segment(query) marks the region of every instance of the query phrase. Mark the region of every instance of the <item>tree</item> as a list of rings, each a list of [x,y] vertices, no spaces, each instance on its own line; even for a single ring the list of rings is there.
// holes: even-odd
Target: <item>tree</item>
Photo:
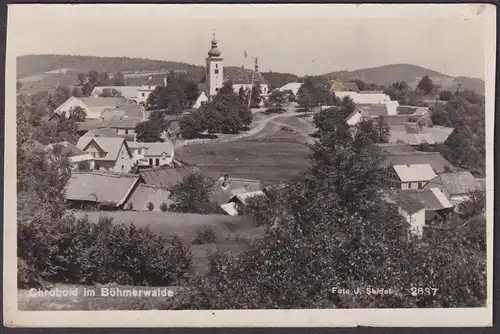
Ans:
[[[181,134],[184,139],[189,139],[196,138],[199,134],[205,130],[203,123],[203,117],[199,111],[194,111],[189,114],[182,117],[179,124],[181,130]]]
[[[137,142],[164,142],[162,135],[166,128],[165,122],[163,118],[163,112],[152,112],[149,120],[142,122],[138,123],[135,128],[136,138]]]
[[[69,110],[69,119],[75,122],[84,122],[86,118],[87,114],[86,110],[85,109],[78,106],[74,107]]]
[[[146,102],[146,105],[148,109],[164,109],[168,108],[168,92],[165,86],[157,86],[149,95]]]
[[[109,86],[111,83],[111,81],[107,72],[101,72],[98,74],[98,78],[97,81],[96,86]]]
[[[211,201],[210,196],[211,191],[214,184],[202,174],[197,172],[193,172],[185,176],[182,181],[169,187],[170,197],[172,203],[169,209],[174,212],[193,213],[205,214],[216,213],[220,213],[221,210],[216,203]]]
[[[228,80],[229,81],[225,81],[223,85],[217,93],[217,95],[219,95],[230,94],[234,92],[233,88],[233,84],[232,81]]]
[[[418,89],[423,91],[426,94],[428,94],[432,92],[434,88],[434,86],[433,82],[429,77],[428,75],[425,75],[420,81],[417,86]]]
[[[433,124],[443,126],[450,126],[451,124],[450,120],[443,104],[438,104],[436,105],[431,107],[430,110],[430,116],[433,123]]]
[[[377,143],[389,143],[390,137],[391,137],[390,132],[390,127],[386,120],[385,120],[384,116],[379,116],[381,117],[377,117],[374,121],[374,128],[377,134]]]
[[[486,206],[486,193],[482,190],[472,190],[467,195],[467,199],[459,204],[458,208],[461,214],[462,214],[467,218],[471,218],[478,215],[483,214]]]
[[[116,86],[124,86],[126,85],[125,78],[123,74],[124,73],[118,72],[114,75],[113,80],[113,85]]]
[[[80,86],[84,85],[87,80],[87,75],[84,73],[79,73],[77,76],[77,80],[78,80],[77,84]]]
[[[99,81],[99,72],[92,70],[88,72],[87,76],[89,83],[93,85],[93,86],[98,85]]]
[[[439,99],[442,101],[449,101],[452,97],[453,96],[452,92],[451,92],[447,90],[443,90],[439,92]]]
[[[186,100],[193,101],[194,101],[198,98],[199,94],[199,90],[198,85],[197,83],[193,81],[189,81],[184,89],[184,93],[186,97]]]
[[[100,96],[101,97],[123,97],[120,91],[117,90],[113,88],[104,88],[101,93]]]
[[[248,94],[243,87],[244,86],[240,86],[240,88],[238,92],[238,96],[241,102],[248,105],[247,96]]]
[[[297,94],[297,101],[300,106],[304,108],[304,114],[308,114],[307,113],[314,105],[313,97],[310,91],[306,88],[305,89],[304,84],[299,90]]]
[[[251,107],[253,108],[257,108],[260,106],[261,100],[262,91],[261,86],[259,82],[255,83],[254,83],[251,94]]]
[[[50,102],[49,102],[52,109],[54,110],[68,100],[71,96],[69,88],[65,86],[58,86],[55,92],[51,95]]]
[[[286,93],[278,90],[274,90],[269,97],[269,102],[273,103],[275,106],[275,111],[280,112],[282,109],[283,104],[286,102]]]

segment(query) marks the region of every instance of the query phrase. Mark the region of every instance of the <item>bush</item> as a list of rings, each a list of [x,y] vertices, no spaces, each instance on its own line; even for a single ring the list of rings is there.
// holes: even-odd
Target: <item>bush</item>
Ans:
[[[166,212],[168,209],[168,204],[166,202],[162,202],[160,208],[160,209],[162,212]]]
[[[197,231],[197,234],[195,238],[192,243],[193,244],[200,244],[213,243],[216,241],[216,237],[215,230],[211,227],[205,227],[202,229]]]
[[[147,229],[138,228],[133,225],[112,224],[112,219],[103,216],[97,224],[89,222],[87,218],[77,219],[71,216],[51,224],[39,219],[33,220],[30,224],[20,225],[18,247],[19,256],[18,269],[18,287],[29,287],[46,284],[45,282],[89,285],[113,283],[127,285],[167,286],[177,284],[185,279],[192,272],[190,247],[184,244],[180,238],[154,234]]]
[[[148,202],[146,206],[148,207],[146,208],[150,211],[153,211],[155,207],[154,204],[155,203],[149,202]]]

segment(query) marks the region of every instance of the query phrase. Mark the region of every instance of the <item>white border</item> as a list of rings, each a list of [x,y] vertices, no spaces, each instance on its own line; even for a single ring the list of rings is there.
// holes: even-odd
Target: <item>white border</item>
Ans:
[[[4,254],[4,325],[11,327],[231,327],[317,327],[386,326],[390,327],[455,326],[468,327],[492,325],[493,247],[493,148],[496,42],[496,7],[490,4],[478,5],[455,4],[395,5],[372,4],[368,5],[222,5],[170,5],[170,14],[158,17],[155,5],[36,5],[17,4],[8,6],[5,127]],[[304,19],[335,18],[351,19],[356,18],[442,18],[462,20],[477,20],[484,23],[486,100],[487,204],[487,255],[488,259],[487,276],[487,307],[470,309],[385,309],[289,310],[213,311],[17,311],[16,246],[16,151],[15,142],[16,68],[15,39],[11,28],[18,12],[27,10],[26,6],[36,6],[49,13],[54,6],[63,7],[66,12],[65,18],[70,19],[79,10],[91,11],[93,15],[114,19],[115,8],[120,7],[120,16],[147,15],[152,18],[203,19],[212,19],[223,12],[224,18],[300,18]]]

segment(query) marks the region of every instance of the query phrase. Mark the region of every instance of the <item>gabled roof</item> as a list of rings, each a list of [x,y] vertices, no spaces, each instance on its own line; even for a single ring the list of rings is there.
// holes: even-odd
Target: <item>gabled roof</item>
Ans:
[[[352,81],[346,81],[344,82],[336,80],[332,80],[331,82],[331,86],[330,90],[335,92],[336,91],[350,91],[359,92],[359,89],[356,83]]]
[[[141,122],[142,122],[142,118],[130,117],[112,117],[105,119],[89,119],[82,122],[78,122],[78,131],[86,131],[94,129],[107,128],[135,129],[136,125]]]
[[[442,191],[438,188],[429,188],[431,189],[411,190],[406,190],[407,194],[424,204],[427,210],[439,210],[452,208],[453,206],[446,197]]]
[[[393,165],[393,168],[402,182],[410,182],[429,181],[436,177],[436,174],[432,168],[430,164],[415,164],[411,165]]]
[[[91,94],[94,95],[101,95],[103,91],[107,89],[109,90],[113,89],[121,93],[121,94],[124,98],[129,99],[137,98],[138,88],[139,90],[140,86],[95,86]]]
[[[450,128],[438,126],[427,127],[429,126],[420,127],[418,130],[418,133],[408,133],[407,125],[408,123],[403,124],[391,124],[390,129],[390,140],[393,144],[398,141],[402,141],[407,143],[411,145],[430,144],[431,145],[435,144],[444,143],[454,130],[453,128]]]
[[[144,119],[144,109],[143,105],[137,104],[130,105],[124,105],[113,108],[105,108],[101,114],[101,119],[106,119],[115,117],[132,118],[137,118]]]
[[[83,98],[79,98],[83,103],[90,107],[114,107],[122,105],[127,104],[127,100],[125,98],[119,97],[87,97]]]
[[[296,96],[300,88],[302,87],[303,83],[297,82],[291,82],[293,83],[289,83],[279,88],[278,90],[285,92],[289,92],[290,91],[292,92],[294,96]]]
[[[463,172],[445,173],[441,174],[429,182],[426,188],[431,187],[437,185],[441,185],[452,195],[462,195],[472,191],[478,190],[482,190],[481,186],[479,183],[469,171],[461,171]]]
[[[63,142],[56,143],[52,143],[48,145],[47,144],[47,149],[51,150],[54,146],[59,145],[61,146],[62,150],[62,154],[67,155],[71,157],[75,156],[86,155],[87,153],[82,150],[74,145],[66,141],[61,141]]]
[[[252,82],[252,76],[254,71],[250,69],[246,69],[242,67],[223,67],[223,81],[230,81],[234,84],[245,84],[250,85]],[[260,72],[255,72],[254,83],[268,84],[267,80],[264,77]]]
[[[249,192],[260,191],[264,189],[264,185],[263,184],[260,180],[256,180],[239,178],[234,178],[230,177],[229,180],[229,184],[224,188],[233,191],[237,189],[245,188],[247,192]],[[223,179],[223,177],[220,177],[215,183],[214,187],[222,187]]]
[[[127,142],[129,148],[142,148],[146,149],[145,156],[160,156],[164,153],[170,156],[173,154],[174,149],[173,144],[171,141],[168,140],[164,142],[147,143],[145,142],[133,142],[131,141]]]
[[[389,154],[403,153],[408,152],[415,152],[415,149],[410,145],[406,143],[377,143],[379,144],[374,144],[378,147],[383,151]]]
[[[389,193],[389,201],[394,203],[400,207],[403,210],[409,214],[412,214],[421,210],[425,209],[425,205],[418,200],[401,190],[395,190],[390,192]]]
[[[124,138],[99,137],[81,137],[77,143],[77,147],[85,151],[91,143],[95,143],[102,151],[106,152],[106,156],[103,158],[96,158],[96,160],[115,161],[118,157],[122,145],[125,145],[128,152],[128,147],[126,143]],[[130,152],[129,150],[129,155],[131,155]]]
[[[448,161],[438,152],[421,152],[415,151],[413,152],[406,152],[394,153],[387,155],[387,156],[383,163],[383,167],[387,167],[391,165],[409,165],[426,164],[430,164],[435,173],[439,174],[442,173],[454,171],[456,168]]]
[[[153,77],[147,80],[142,86],[152,86],[165,85],[165,81],[166,77],[164,74],[164,76],[158,77]]]
[[[116,133],[116,131],[110,128],[98,128],[96,129],[91,129],[86,132],[82,137],[106,137],[117,138],[121,138],[121,136]],[[79,128],[79,130],[84,130],[80,128]]]
[[[154,211],[160,211],[162,203],[169,205],[173,202],[169,199],[170,193],[167,189],[160,187],[152,185],[143,184],[139,184],[128,200],[125,206],[127,206],[132,202],[133,210],[146,211],[148,210],[147,206],[149,202],[154,203]]]
[[[261,191],[244,192],[236,194],[231,198],[231,201],[234,201],[236,199],[241,203],[245,205],[247,200],[252,197],[255,196],[260,196],[264,195],[265,196],[264,192],[260,190]]]
[[[364,117],[388,116],[387,105],[383,104],[357,104],[356,110],[357,109],[358,109]]]
[[[142,169],[139,172],[139,173],[146,184],[167,187],[174,185],[180,182],[183,178],[191,173],[198,172],[199,174],[200,170],[196,167],[186,166],[178,168],[168,167],[161,167]]]
[[[95,172],[73,172],[66,186],[66,196],[67,200],[80,201],[107,202],[115,202],[118,206],[123,205],[132,190],[140,178],[138,175],[128,174],[122,174]]]

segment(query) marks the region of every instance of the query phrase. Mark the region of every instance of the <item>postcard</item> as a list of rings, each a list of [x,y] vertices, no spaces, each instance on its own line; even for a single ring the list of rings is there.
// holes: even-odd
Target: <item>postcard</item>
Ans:
[[[496,10],[492,4],[213,4],[181,5],[123,4],[18,4],[8,6],[6,63],[4,231],[4,325],[10,327],[340,327],[369,326],[400,327],[484,327],[492,325],[493,285],[493,152],[496,34]]]

